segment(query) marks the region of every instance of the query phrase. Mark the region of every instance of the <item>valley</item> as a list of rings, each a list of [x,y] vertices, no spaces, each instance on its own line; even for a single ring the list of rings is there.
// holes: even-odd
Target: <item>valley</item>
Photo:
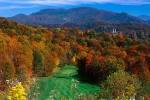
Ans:
[[[12,10],[23,9],[22,14],[5,17],[0,17],[0,100],[149,100],[150,98],[150,25],[148,15],[138,16],[132,15],[125,12],[117,12],[97,8],[99,7],[80,6],[59,8],[51,7],[39,10],[36,9],[36,11],[29,14],[25,14],[25,9],[33,9],[29,7],[28,3],[35,3],[34,6],[44,1],[33,0],[32,2],[29,0],[26,8],[22,7],[23,2],[21,1],[17,4],[19,8],[13,8],[16,6],[11,6]],[[0,11],[4,10],[9,14],[6,9],[8,8],[0,6]],[[54,4],[60,1],[58,0],[54,2]],[[48,5],[51,1],[47,1]],[[129,3],[125,3],[127,7]],[[133,7],[133,3],[129,6]],[[46,4],[42,4],[43,7]],[[137,6],[144,7],[139,5]]]

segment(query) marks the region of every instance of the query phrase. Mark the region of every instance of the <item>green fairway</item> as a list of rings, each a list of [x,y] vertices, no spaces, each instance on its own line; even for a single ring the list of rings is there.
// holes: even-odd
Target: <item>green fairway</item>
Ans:
[[[75,100],[77,97],[95,94],[100,92],[100,90],[99,86],[88,84],[90,83],[84,83],[79,81],[78,79],[77,70],[78,70],[75,66],[69,65],[65,65],[65,66],[52,76],[48,77],[39,78],[35,85],[32,87],[31,92],[29,95],[30,96],[30,100],[62,100],[66,99],[69,100]]]

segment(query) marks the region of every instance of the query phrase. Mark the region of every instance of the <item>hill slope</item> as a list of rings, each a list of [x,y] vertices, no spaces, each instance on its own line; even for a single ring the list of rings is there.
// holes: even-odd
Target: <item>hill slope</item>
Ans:
[[[64,9],[45,9],[27,16],[28,15],[20,15],[20,14],[13,17],[7,19],[9,19],[14,20],[18,22],[27,24],[36,25],[63,25],[69,23],[77,25],[85,25],[91,23],[101,22],[114,23],[144,23],[144,21],[136,17],[128,15],[129,14],[123,13],[116,13],[108,11],[96,9],[97,8],[85,7],[78,7],[80,8]]]
[[[150,16],[146,15],[142,15],[138,16],[138,17],[146,21],[150,20]]]

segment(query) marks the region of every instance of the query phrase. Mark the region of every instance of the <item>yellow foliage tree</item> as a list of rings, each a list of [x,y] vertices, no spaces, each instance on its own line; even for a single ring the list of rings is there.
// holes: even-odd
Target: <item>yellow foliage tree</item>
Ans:
[[[26,100],[26,95],[27,95],[24,88],[21,83],[20,81],[19,84],[18,82],[15,86],[11,87],[9,91],[8,90],[8,94],[7,99],[10,100]]]

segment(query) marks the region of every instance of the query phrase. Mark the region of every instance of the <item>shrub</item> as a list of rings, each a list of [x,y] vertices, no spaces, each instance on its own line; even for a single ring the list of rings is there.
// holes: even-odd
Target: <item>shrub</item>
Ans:
[[[134,76],[131,75],[124,71],[120,70],[121,71],[118,71],[112,74],[108,77],[106,82],[104,86],[104,87],[106,90],[110,90],[108,95],[109,95],[114,99],[120,99],[118,100],[125,98],[127,99],[128,97],[128,99],[136,95],[137,94],[139,89],[141,89],[141,85],[139,80]]]
[[[13,86],[9,89],[7,99],[10,100],[26,100],[26,93],[24,88],[21,83],[20,81],[19,83],[18,83],[14,86]]]

